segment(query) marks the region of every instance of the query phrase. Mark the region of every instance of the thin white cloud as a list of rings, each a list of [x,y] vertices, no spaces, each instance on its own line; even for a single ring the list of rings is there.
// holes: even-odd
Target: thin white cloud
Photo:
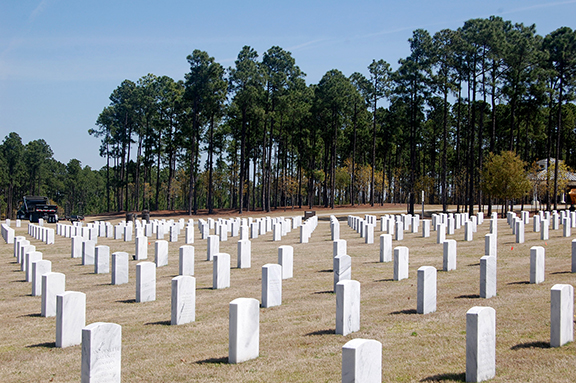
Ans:
[[[50,0],[41,0],[39,4],[31,13],[28,19],[28,23],[30,24],[34,22],[38,17],[48,6],[50,2]]]
[[[564,5],[572,4],[576,3],[576,0],[567,0],[569,1],[564,1],[548,3],[544,3],[532,5],[530,6],[513,9],[506,11],[500,12],[500,14],[510,14],[527,11],[538,9],[554,7]]]

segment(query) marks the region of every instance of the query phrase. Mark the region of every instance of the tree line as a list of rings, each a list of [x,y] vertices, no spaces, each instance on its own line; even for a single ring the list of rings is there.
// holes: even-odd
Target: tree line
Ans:
[[[468,20],[457,30],[444,29],[433,34],[418,28],[409,40],[410,55],[399,60],[396,71],[383,60],[374,60],[367,66],[367,75],[357,72],[347,76],[337,69],[329,70],[317,84],[306,84],[305,76],[290,52],[274,45],[260,56],[253,48],[244,45],[232,67],[226,69],[205,51],[195,50],[187,58],[190,68],[182,80],[149,74],[135,81],[125,80],[110,94],[110,104],[104,108],[90,134],[100,139],[100,155],[106,159],[106,167],[96,172],[103,185],[98,190],[98,209],[107,211],[168,210],[182,209],[194,215],[201,209],[230,208],[245,211],[320,205],[406,203],[408,212],[412,213],[423,189],[427,203],[452,204],[466,211],[502,200],[498,192],[483,186],[483,170],[488,156],[513,151],[526,164],[549,158],[563,159],[568,166],[576,166],[576,107],[573,102],[576,77],[576,32],[564,26],[543,37],[537,34],[535,25],[528,26],[494,17]],[[559,193],[556,174],[550,176],[544,202],[555,207]]]

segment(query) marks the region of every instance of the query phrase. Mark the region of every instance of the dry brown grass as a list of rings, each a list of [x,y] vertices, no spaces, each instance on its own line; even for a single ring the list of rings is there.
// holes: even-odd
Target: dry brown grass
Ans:
[[[410,247],[410,279],[392,282],[393,263],[379,263],[379,244],[368,245],[341,221],[341,238],[348,240],[348,252],[352,259],[352,277],[361,282],[361,331],[345,336],[335,335],[335,296],[332,291],[332,244],[327,220],[321,220],[308,245],[299,243],[299,231],[293,231],[280,242],[273,242],[271,233],[252,241],[252,269],[236,269],[236,237],[221,244],[221,251],[231,253],[231,288],[212,291],[212,262],[206,262],[206,243],[196,234],[197,315],[194,324],[170,326],[170,281],[178,272],[178,248],[184,241],[169,244],[169,265],[157,270],[157,298],[155,302],[135,303],[135,261],[130,261],[130,283],[122,286],[110,286],[111,275],[95,275],[91,266],[81,266],[80,259],[70,259],[70,240],[57,236],[55,245],[46,246],[32,239],[32,243],[53,263],[52,270],[66,273],[66,289],[87,293],[87,324],[98,321],[120,323],[123,333],[122,378],[124,382],[165,382],[176,381],[229,382],[340,382],[342,345],[354,338],[376,339],[383,344],[383,381],[462,381],[465,373],[465,314],[472,306],[487,305],[497,309],[497,382],[557,381],[576,382],[576,356],[574,343],[555,349],[548,348],[550,289],[556,283],[575,284],[575,275],[570,273],[570,238],[563,238],[561,231],[551,231],[547,245],[527,226],[525,244],[516,244],[504,219],[499,221],[498,296],[487,300],[479,298],[479,258],[484,254],[484,236],[490,227],[488,221],[480,226],[473,242],[464,242],[462,228],[452,237],[458,241],[458,267],[456,271],[438,273],[438,311],[424,316],[416,314],[416,269],[426,264],[442,269],[442,246],[436,244],[435,231],[430,239],[406,232],[404,241],[393,243]],[[40,318],[40,298],[31,296],[31,285],[25,282],[12,254],[12,245],[0,244],[0,382],[39,381],[79,381],[81,346],[55,349],[55,318]],[[283,301],[282,306],[260,310],[260,358],[237,365],[228,365],[228,303],[238,297],[261,298],[261,266],[277,262],[278,245],[294,245],[294,278],[283,282]],[[546,281],[539,285],[529,285],[529,248],[536,245],[546,246]],[[100,238],[99,244],[109,245],[112,251],[134,252],[134,243]],[[150,240],[149,259],[153,259],[154,243]],[[25,235],[26,228],[20,228],[16,235]],[[337,214],[345,216],[347,211],[337,210]]]

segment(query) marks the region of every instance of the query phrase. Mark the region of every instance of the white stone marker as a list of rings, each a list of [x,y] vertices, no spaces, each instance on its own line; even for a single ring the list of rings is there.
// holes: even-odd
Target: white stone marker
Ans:
[[[144,236],[137,236],[135,242],[135,260],[143,260],[147,259],[148,255],[148,238]]]
[[[541,223],[541,240],[548,240],[549,238],[549,221],[547,220],[543,220]]]
[[[439,224],[437,228],[437,244],[441,244],[445,241],[446,235],[446,225],[444,224]]]
[[[394,270],[394,274],[393,279],[397,281],[408,278],[409,276],[409,251],[408,247],[401,246],[394,248],[394,264],[393,266]]]
[[[431,221],[429,220],[422,220],[422,237],[426,238],[430,237],[430,233]]]
[[[171,293],[171,325],[179,325],[195,321],[196,289],[196,279],[189,275],[181,275],[173,278],[171,284],[172,288]]]
[[[110,251],[108,246],[96,246],[95,251],[94,272],[95,274],[110,273]]]
[[[340,240],[334,240],[333,243],[333,257],[335,257],[339,255],[346,255],[347,253],[347,241],[342,239],[338,239]]]
[[[156,267],[155,263],[146,261],[136,264],[136,302],[141,302],[156,301]]]
[[[96,242],[94,241],[88,240],[86,241],[82,241],[80,245],[81,249],[82,266],[83,265],[94,265],[95,261],[96,246]],[[80,238],[82,237],[77,237]]]
[[[179,248],[179,275],[183,276],[187,275],[190,276],[194,275],[195,270],[194,268],[195,254],[195,250],[193,246],[188,245],[184,245]]]
[[[51,272],[51,261],[47,260],[39,260],[32,263],[32,296],[42,296],[42,275],[46,273]]]
[[[497,234],[493,233],[491,233],[485,235],[485,255],[488,255],[497,257]]]
[[[516,235],[516,243],[524,243],[524,235],[525,229],[524,222],[521,220],[517,220],[515,224],[516,226],[516,231],[515,229]]]
[[[229,303],[229,353],[228,362],[232,364],[239,363],[259,357],[259,303],[257,299],[249,298],[238,298]]]
[[[534,246],[530,248],[530,284],[538,284],[544,282],[545,278],[545,251],[544,247],[538,246]]]
[[[423,266],[418,269],[417,276],[417,314],[428,314],[436,311],[437,293],[437,270],[432,266]]]
[[[159,240],[155,242],[155,261],[156,267],[160,267],[168,265],[168,242],[165,240]]]
[[[80,258],[82,257],[83,249],[83,243],[84,241],[82,237],[78,236],[73,236],[71,239],[71,258]]]
[[[222,289],[230,287],[230,255],[226,253],[218,253],[214,254],[213,261],[213,289]]]
[[[350,341],[345,344],[342,349],[342,383],[381,383],[382,379],[382,344],[375,340],[371,340],[358,338]]]
[[[262,268],[262,307],[267,308],[281,305],[282,301],[282,266],[278,264],[265,264]]]
[[[465,233],[464,240],[467,241],[472,241],[473,239],[473,223],[470,221],[466,221],[465,226]]]
[[[480,260],[480,298],[490,298],[496,296],[497,290],[497,266],[496,257],[492,256],[483,256]]]
[[[489,307],[475,306],[466,313],[466,382],[479,382],[494,378],[496,370],[496,316],[494,308]]]
[[[129,279],[129,257],[128,253],[124,252],[116,252],[112,254],[112,272],[111,285],[118,285],[128,283]]]
[[[42,286],[41,309],[41,316],[46,317],[51,317],[56,316],[56,296],[65,292],[65,275],[61,273],[49,272],[42,275]]]
[[[540,215],[534,215],[533,226],[533,231],[536,232],[540,232],[541,228],[541,219]]]
[[[244,239],[237,242],[237,267],[241,269],[246,268],[251,268],[251,243],[249,239]]]
[[[282,268],[282,279],[288,279],[293,277],[293,246],[283,245],[278,248],[278,263]]]
[[[359,331],[360,327],[360,282],[353,280],[345,280],[337,283],[336,286],[336,334],[346,335],[353,332]]]
[[[403,240],[403,236],[404,226],[402,221],[398,221],[396,222],[395,231],[395,239],[396,241]]]
[[[82,331],[81,383],[121,383],[121,366],[122,330],[120,325],[112,323],[97,322],[84,327]]]
[[[381,234],[380,237],[380,262],[391,262],[392,260],[392,235],[388,234]]]
[[[85,326],[86,310],[86,294],[74,291],[68,291],[57,295],[56,324],[56,347],[63,348],[81,344],[82,340],[82,330]]]
[[[456,240],[450,239],[444,241],[443,246],[443,271],[447,271],[456,270],[457,266],[457,244]]]
[[[551,289],[551,307],[550,316],[551,320],[550,327],[550,347],[559,347],[574,340],[573,330],[574,304],[574,290],[572,285],[564,284],[555,284]]]
[[[38,261],[42,260],[42,258],[43,254],[41,252],[37,251],[34,251],[26,253],[25,258],[26,265],[25,272],[25,280],[28,282],[32,282],[32,263]]]
[[[207,261],[212,261],[213,259],[214,254],[220,253],[219,252],[219,237],[215,235],[208,235],[207,242]]]
[[[373,244],[374,242],[374,225],[370,224],[366,224],[365,227],[365,243],[368,244]]]
[[[333,287],[336,292],[336,286],[338,282],[345,280],[351,280],[351,257],[347,255],[337,255],[333,260],[333,272],[334,278]]]
[[[192,224],[190,224],[186,226],[185,233],[185,243],[188,244],[193,244],[194,242],[194,225]]]

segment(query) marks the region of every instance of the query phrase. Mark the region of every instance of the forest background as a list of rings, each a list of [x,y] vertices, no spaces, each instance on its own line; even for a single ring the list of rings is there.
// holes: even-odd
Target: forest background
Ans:
[[[107,162],[101,170],[92,169],[73,158],[66,165],[54,159],[49,143],[41,139],[24,144],[17,132],[8,133],[0,147],[0,208],[3,216],[12,217],[23,195],[46,195],[60,207],[62,214],[96,214],[106,212],[153,210],[183,210],[195,215],[199,210],[234,209],[238,212],[318,205],[405,203],[411,213],[424,190],[426,203],[452,205],[472,213],[477,207],[513,200],[527,204],[535,196],[555,208],[566,183],[559,182],[566,170],[552,165],[544,183],[528,176],[536,174],[535,160],[558,159],[571,168],[576,165],[576,128],[574,94],[576,75],[576,32],[563,26],[543,37],[537,34],[535,25],[526,26],[494,16],[486,19],[470,19],[456,30],[444,29],[432,35],[418,28],[409,40],[410,55],[399,60],[397,71],[383,60],[374,60],[368,67],[368,77],[357,72],[347,77],[337,69],[329,70],[317,84],[306,84],[305,77],[291,53],[275,45],[261,55],[248,45],[242,48],[233,66],[226,69],[205,51],[195,50],[186,58],[190,68],[182,80],[148,74],[138,79],[125,80],[110,94],[110,104],[103,109],[88,133],[100,139],[100,154]],[[496,170],[517,169],[516,189],[494,183]]]

